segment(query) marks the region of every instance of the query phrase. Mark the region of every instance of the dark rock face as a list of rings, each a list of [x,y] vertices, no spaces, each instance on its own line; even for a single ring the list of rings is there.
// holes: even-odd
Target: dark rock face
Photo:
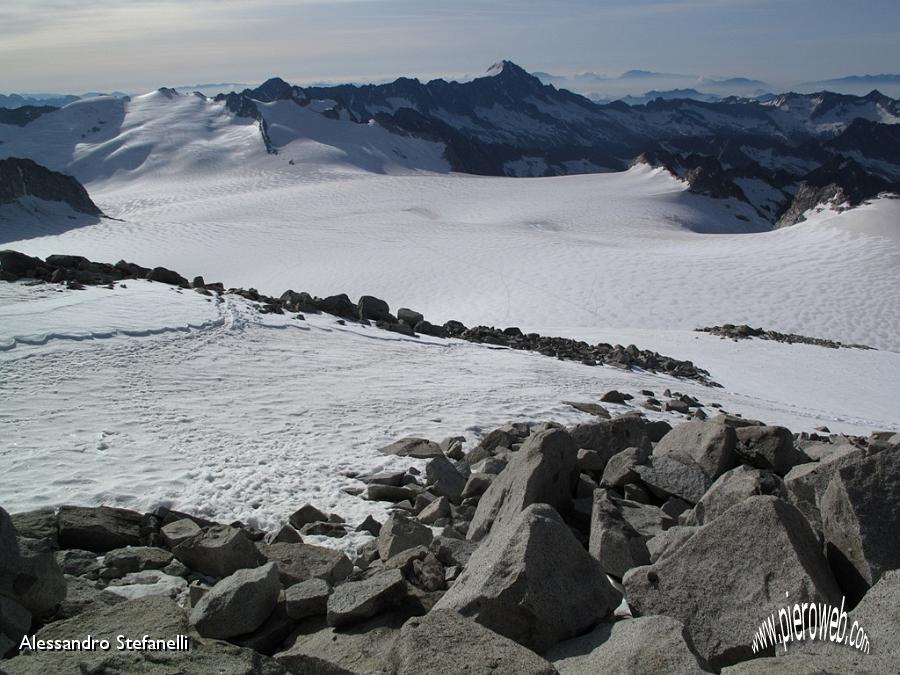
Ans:
[[[741,325],[725,324],[720,326],[713,326],[695,329],[699,332],[704,332],[736,340],[756,338],[781,342],[791,344],[808,344],[830,348],[842,348],[872,349],[864,345],[852,344],[843,344],[837,341],[794,334],[788,334],[760,328],[755,328],[745,324]]]
[[[0,107],[0,124],[8,124],[23,127],[45,114],[52,112],[58,108],[48,105],[34,106],[36,105],[23,105],[16,108]]]
[[[64,202],[77,212],[98,216],[103,214],[93,202],[85,189],[75,178],[51,170],[31,160],[12,157],[0,160],[0,204],[12,203],[23,197],[32,196],[49,201]]]
[[[61,548],[80,548],[102,553],[126,546],[136,546],[141,544],[141,527],[142,515],[136,512],[118,508],[102,506],[94,508],[69,506],[62,506],[58,513],[59,541]]]

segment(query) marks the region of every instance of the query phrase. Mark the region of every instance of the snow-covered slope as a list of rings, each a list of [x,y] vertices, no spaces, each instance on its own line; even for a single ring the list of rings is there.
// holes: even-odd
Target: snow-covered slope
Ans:
[[[90,183],[92,193],[104,182],[114,177],[118,181],[170,177],[177,181],[189,175],[202,174],[213,176],[220,171],[237,172],[270,159],[256,119],[234,115],[224,104],[198,94],[182,94],[167,88],[129,99],[108,97],[80,100],[21,127],[0,124],[0,157],[27,157],[51,169],[72,175],[83,183]],[[328,119],[316,105],[302,107],[288,100],[259,104],[261,114],[268,124],[270,137],[276,148],[285,150],[284,161],[312,163],[318,170],[325,166],[381,172],[414,168],[446,170],[442,145],[389,133],[376,124],[360,125],[344,119]]]
[[[125,287],[64,291],[48,285],[0,284],[0,426],[0,494],[11,511],[68,503],[104,503],[148,510],[162,504],[228,522],[236,518],[261,527],[274,528],[305,501],[359,523],[367,513],[383,520],[386,504],[365,501],[342,490],[362,485],[345,474],[408,467],[422,462],[379,455],[376,449],[407,434],[435,438],[464,433],[471,444],[483,433],[506,422],[554,419],[569,424],[592,419],[562,402],[594,400],[611,388],[627,391],[675,389],[742,414],[808,431],[823,423],[835,431],[867,432],[873,428],[900,428],[900,381],[896,353],[726,341],[704,334],[642,332],[639,341],[704,358],[727,385],[725,391],[662,376],[580,364],[453,340],[406,338],[371,327],[338,324],[333,316],[309,315],[305,321],[277,315],[260,315],[243,299],[228,295],[220,301],[152,282],[128,281]],[[585,331],[589,339],[634,339],[635,332]],[[325,544],[351,546],[357,539],[325,540]],[[609,405],[614,412],[625,412],[626,406]]]

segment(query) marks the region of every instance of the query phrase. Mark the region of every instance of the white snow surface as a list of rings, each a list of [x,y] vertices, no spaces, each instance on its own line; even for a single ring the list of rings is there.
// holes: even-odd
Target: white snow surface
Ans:
[[[81,291],[0,283],[0,504],[13,511],[63,503],[104,503],[144,509],[164,503],[216,519],[274,527],[306,501],[358,523],[367,513],[383,519],[385,504],[366,502],[341,490],[362,485],[344,474],[415,465],[415,461],[382,457],[376,448],[410,434],[434,439],[464,433],[471,445],[481,433],[512,420],[576,422],[590,419],[561,401],[596,401],[606,390],[675,389],[746,415],[806,432],[824,423],[837,433],[900,429],[900,200],[881,199],[850,211],[823,210],[797,226],[765,232],[751,206],[694,196],[667,173],[640,165],[627,172],[550,178],[487,178],[448,173],[438,144],[389,134],[375,124],[355,125],[288,102],[261,105],[279,154],[267,154],[255,121],[237,119],[206,98],[155,93],[126,102],[98,99],[76,103],[16,131],[0,125],[0,154],[18,154],[77,175],[109,218],[93,224],[50,209],[0,211],[0,245],[33,255],[74,254],[109,263],[123,259],[279,296],[287,288],[319,294],[371,294],[422,312],[433,324],[453,319],[650,348],[706,367],[725,390],[659,376],[579,364],[454,341],[409,339],[371,327],[337,324],[332,316],[308,316],[306,321],[259,313],[235,295],[219,300],[145,281]],[[754,340],[737,343],[693,332],[696,327],[727,322],[867,344],[879,351],[839,350]],[[326,544],[351,546],[357,537]]]

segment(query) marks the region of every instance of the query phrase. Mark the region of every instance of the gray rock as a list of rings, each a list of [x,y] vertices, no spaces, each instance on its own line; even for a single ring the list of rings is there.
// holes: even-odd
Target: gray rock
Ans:
[[[213,577],[226,577],[241,569],[257,567],[263,563],[263,558],[255,546],[241,529],[225,525],[216,525],[203,529],[198,533],[182,541],[173,548],[173,554],[177,559],[191,569]]]
[[[612,614],[621,597],[608,581],[599,563],[587,553],[554,509],[546,504],[532,504],[502,527],[494,530],[489,539],[476,549],[464,571],[434,608],[451,609],[472,618],[482,625],[541,653],[554,644],[582,632]]]
[[[583,402],[563,401],[563,403],[583,412],[593,415],[602,419],[610,419],[611,416],[607,409],[598,404],[589,402]]]
[[[286,667],[289,672],[313,675],[367,675],[390,672],[389,655],[392,647],[399,634],[399,630],[408,615],[389,614],[376,617],[366,622],[346,627],[336,628],[326,626],[324,618],[318,617],[306,620],[286,642],[289,647],[276,654],[274,658]]]
[[[20,536],[35,539],[47,539],[53,548],[58,548],[58,526],[56,512],[51,509],[40,509],[31,511],[11,514],[12,523]]]
[[[380,532],[382,525],[369,514],[362,523],[356,527],[356,532],[367,532],[377,537]]]
[[[61,548],[77,548],[102,553],[125,546],[136,546],[141,544],[141,525],[142,515],[134,511],[104,506],[92,507],[62,506],[58,512],[59,544]]]
[[[646,543],[648,551],[650,555],[650,563],[654,563],[676,550],[700,529],[699,526],[673,526],[648,539]]]
[[[310,504],[305,504],[292,514],[289,518],[289,524],[300,531],[304,525],[317,522],[327,521],[329,516]]]
[[[338,627],[360,622],[393,608],[406,598],[407,583],[399,569],[381,571],[362,581],[347,582],[337,587],[329,597],[327,603],[327,622],[329,626]]]
[[[627,448],[609,458],[604,468],[600,484],[605,487],[622,487],[628,483],[636,482],[639,477],[634,467],[645,463],[651,454],[650,449],[632,448]]]
[[[712,485],[692,510],[685,513],[680,520],[683,525],[702,525],[713,520],[733,506],[752,496],[761,495],[771,495],[787,501],[788,497],[782,480],[778,475],[770,472],[741,465],[722,474]]]
[[[327,582],[321,579],[311,579],[288,587],[285,591],[286,610],[289,617],[296,620],[301,620],[312,616],[325,615],[329,596],[331,592],[331,588]]]
[[[480,500],[467,534],[467,539],[479,541],[494,527],[502,527],[517,517],[527,506],[537,503],[545,503],[564,513],[568,511],[578,474],[576,448],[571,436],[562,429],[549,429],[532,435],[514,455],[506,469],[496,478]]]
[[[172,549],[181,543],[200,533],[201,527],[191,519],[184,518],[174,521],[163,526],[160,531],[163,541]]]
[[[340,538],[346,536],[351,527],[345,523],[326,521],[328,522],[321,522],[309,523],[303,526],[301,533],[304,536],[326,536],[334,538]],[[297,542],[288,542],[291,543],[299,543]]]
[[[404,479],[408,476],[405,471],[392,471],[390,472],[382,472],[365,476],[361,476],[360,480],[369,484],[374,484],[387,485],[395,487],[402,487]]]
[[[413,328],[419,323],[424,320],[424,316],[420,313],[407,308],[399,308],[397,314],[398,321],[405,323],[412,328]]]
[[[394,513],[383,525],[377,539],[378,550],[381,559],[386,560],[403,551],[418,546],[426,546],[431,542],[433,535],[429,528],[399,513]]]
[[[651,447],[651,441],[647,431],[647,422],[638,416],[625,415],[609,420],[580,424],[571,429],[570,433],[578,449],[587,449],[599,452],[607,461],[616,454],[630,447],[635,447],[650,451]]]
[[[373,296],[364,295],[360,297],[357,305],[359,318],[375,321],[382,320],[393,322],[395,319],[390,313],[389,306],[385,301]]]
[[[233,644],[271,656],[282,647],[285,640],[296,628],[297,622],[287,614],[286,604],[283,591],[279,596],[274,609],[260,627],[248,634],[234,637],[229,640]]]
[[[397,487],[389,485],[375,484],[369,484],[366,490],[366,498],[372,501],[385,501],[395,503],[406,501],[406,500],[413,501],[417,494],[412,490],[406,487]]]
[[[418,513],[417,518],[422,524],[433,525],[438,520],[442,518],[448,518],[451,513],[450,501],[446,497],[442,496],[432,502]]]
[[[867,455],[862,449],[847,443],[830,447],[830,452],[822,454],[819,461],[796,465],[786,474],[784,481],[789,500],[797,506],[817,529],[822,529],[821,501],[830,482],[840,468],[861,461]]]
[[[426,465],[426,475],[429,488],[433,493],[441,497],[445,497],[455,503],[459,503],[464,488],[466,484],[466,479],[446,457],[440,456],[429,461]]]
[[[685,512],[691,509],[691,505],[677,497],[669,497],[666,501],[660,508],[663,512],[671,518],[676,520]]]
[[[468,479],[461,495],[462,499],[480,497],[485,493],[492,483],[495,477],[494,475],[485,473],[472,473]]]
[[[430,549],[444,566],[449,566],[465,567],[479,544],[463,539],[458,539],[440,536],[434,539],[430,545]]]
[[[124,547],[126,548],[115,549],[107,553],[104,558],[104,564],[109,567],[114,567],[125,573],[136,572],[152,569],[164,569],[174,558],[171,552],[157,547]]]
[[[586,635],[558,644],[545,655],[562,675],[593,675],[597,673],[614,673],[622,675],[655,675],[661,673],[696,674],[709,672],[696,655],[690,638],[681,621],[667,616],[650,616],[602,624]]]
[[[4,657],[20,645],[22,639],[30,630],[32,623],[32,613],[10,598],[0,596],[0,658]]]
[[[3,663],[3,669],[12,675],[45,675],[49,673],[144,673],[151,674],[176,673],[219,673],[227,675],[278,675],[285,672],[282,666],[263,655],[218,641],[201,639],[191,631],[185,612],[171,598],[153,597],[92,608],[72,618],[48,624],[37,633],[37,638],[43,640],[81,639],[85,636],[109,640],[113,648],[109,651],[53,651],[19,656]],[[154,650],[117,652],[116,636],[125,634],[129,639],[140,639],[145,635],[155,640],[172,640],[179,635],[188,635],[190,651]]]
[[[557,672],[550,663],[515,642],[468,619],[453,611],[436,609],[424,616],[412,618],[404,624],[389,656],[394,675],[418,675],[422,673],[465,673],[469,675],[551,675]]]
[[[305,543],[277,543],[260,545],[259,549],[266,559],[275,563],[278,569],[282,584],[286,587],[311,579],[318,578],[326,581],[333,586],[347,578],[352,573],[353,565],[347,556],[337,550]]]
[[[413,585],[427,592],[431,592],[442,591],[446,589],[445,574],[445,568],[437,559],[433,553],[429,552],[421,559],[416,559],[412,561],[412,568],[408,578]]]
[[[603,490],[598,490],[593,505],[591,521],[589,551],[599,562],[604,572],[620,578],[631,568],[649,563],[649,554],[646,544],[647,537],[640,535],[624,520],[616,507]]]
[[[630,570],[623,580],[630,607],[640,615],[664,614],[683,621],[699,654],[716,669],[752,657],[751,640],[761,620],[784,605],[786,592],[790,593],[790,602],[839,602],[840,593],[814,533],[800,512],[792,505],[770,496],[757,496],[743,501],[700,529],[677,549],[651,565]]]
[[[105,593],[102,589],[97,587],[95,582],[82,577],[72,576],[66,576],[67,588],[66,597],[53,616],[55,620],[67,619],[90,609],[97,607],[108,606],[126,601],[122,597],[109,593]]]
[[[855,601],[888,570],[900,568],[900,539],[897,535],[896,525],[900,520],[900,448],[891,448],[877,453],[858,462],[841,467],[831,481],[822,498],[821,509],[829,560],[850,602]]]
[[[283,525],[282,527],[275,531],[267,533],[263,540],[268,544],[277,543],[302,543],[303,539],[299,532],[293,527],[289,525]]]
[[[406,437],[378,450],[381,454],[424,459],[430,459],[443,456],[440,446],[432,441],[425,439],[413,437]]]
[[[676,426],[662,438],[653,450],[653,457],[669,457],[683,462],[696,464],[712,481],[738,464],[738,457],[735,450],[736,444],[736,434],[734,429],[724,423],[720,416],[709,420],[693,420]]]
[[[605,453],[601,453],[595,450],[580,448],[577,453],[577,464],[580,471],[585,472],[590,472],[603,473],[609,458]]]
[[[670,456],[651,456],[646,466],[638,466],[634,469],[639,475],[641,480],[650,490],[653,494],[662,499],[673,496],[678,497],[692,504],[697,504],[710,486],[712,481],[696,464],[683,462]]]
[[[46,539],[30,539],[18,536],[8,513],[0,507],[0,595],[10,599],[37,618],[45,618],[66,596],[66,582],[62,572],[57,564],[54,550]]]
[[[272,562],[253,569],[241,569],[221,580],[206,593],[192,610],[190,616],[190,623],[202,636],[219,639],[225,639],[249,633],[259,628],[272,612],[276,604],[281,587],[277,568]]]
[[[58,551],[55,555],[57,563],[64,574],[76,576],[84,576],[95,580],[98,578],[101,567],[101,563],[97,554],[91,551],[85,551],[77,549],[67,549]]]
[[[750,426],[737,429],[737,452],[744,462],[761,469],[772,471],[780,476],[784,476],[796,465],[809,462],[810,458],[800,450],[795,447],[793,437],[790,431],[784,427],[770,426]]]

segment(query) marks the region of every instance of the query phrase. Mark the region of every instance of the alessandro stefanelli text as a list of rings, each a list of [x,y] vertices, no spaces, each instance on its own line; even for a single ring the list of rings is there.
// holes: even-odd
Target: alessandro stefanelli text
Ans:
[[[109,651],[113,649],[120,651],[190,651],[190,642],[187,635],[180,635],[167,639],[159,639],[146,635],[134,639],[124,635],[117,635],[112,642],[107,639],[98,638],[88,635],[82,639],[55,639],[47,640],[37,639],[35,635],[25,635],[20,644],[20,651],[40,652],[63,651],[69,652],[84,651]]]

